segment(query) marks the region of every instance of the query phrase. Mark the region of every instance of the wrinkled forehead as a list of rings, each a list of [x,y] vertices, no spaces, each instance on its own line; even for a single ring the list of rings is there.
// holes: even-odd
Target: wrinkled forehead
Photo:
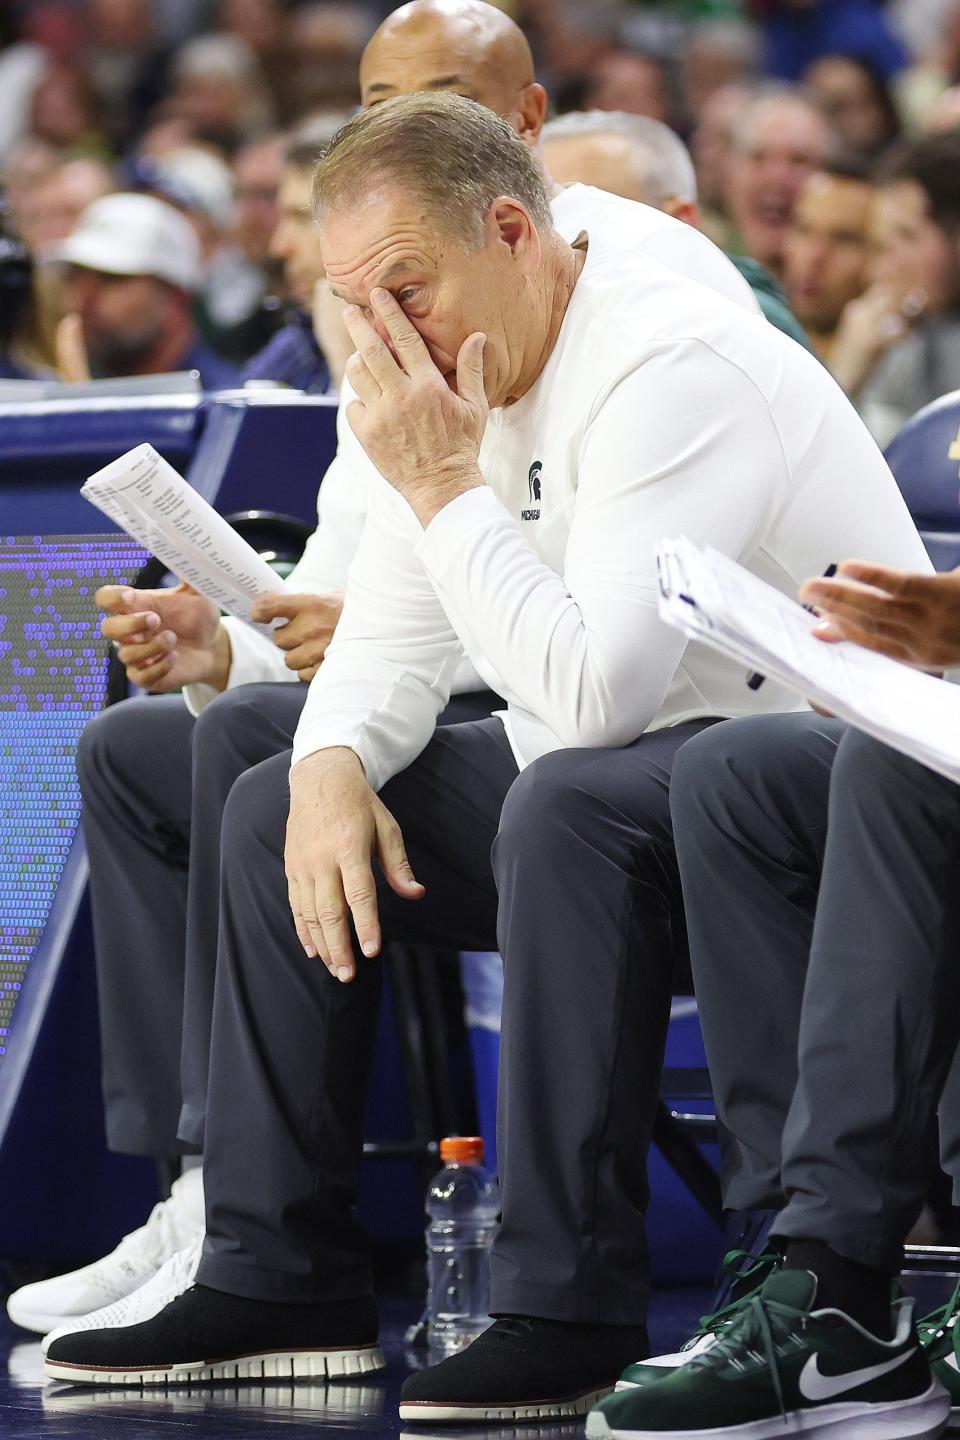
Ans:
[[[334,289],[345,298],[364,305],[370,289],[378,285],[390,286],[415,273],[437,276],[452,262],[457,246],[421,198],[400,189],[377,186],[365,192],[349,194],[320,207],[318,215],[321,254],[327,275]]]

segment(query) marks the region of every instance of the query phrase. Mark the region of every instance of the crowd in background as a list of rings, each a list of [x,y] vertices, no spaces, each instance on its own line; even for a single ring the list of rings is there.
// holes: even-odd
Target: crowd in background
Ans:
[[[320,146],[358,103],[358,62],[372,31],[393,5],[376,0],[10,0],[0,18],[0,167],[3,235],[0,241],[0,376],[76,379],[194,366],[209,387],[268,373],[256,361],[283,326],[304,321],[315,303],[313,335],[320,343],[312,389],[336,384],[336,376],[319,264],[304,264],[290,227],[309,225],[307,190],[280,210],[289,147]],[[670,127],[690,147],[697,187],[670,204],[732,255],[762,269],[763,285],[793,316],[883,443],[918,405],[960,385],[960,0],[550,0],[499,0],[525,29],[555,113],[615,111],[623,157],[606,171],[597,150],[555,162],[559,180],[587,180],[659,204],[636,178],[650,134],[631,135],[628,116],[641,116]],[[141,193],[180,213],[156,229],[156,212],[101,207],[105,196]],[[125,243],[137,254],[114,264],[113,250]],[[170,267],[172,250],[189,258]]]

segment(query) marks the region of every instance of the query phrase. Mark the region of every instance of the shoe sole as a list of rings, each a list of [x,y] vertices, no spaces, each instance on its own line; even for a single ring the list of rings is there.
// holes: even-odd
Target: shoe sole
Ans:
[[[960,1407],[954,1406],[951,1409],[946,1428],[946,1431],[952,1433],[960,1430]]]
[[[47,1377],[79,1384],[96,1384],[114,1386],[172,1386],[181,1387],[212,1382],[245,1380],[288,1381],[292,1379],[342,1379],[369,1374],[386,1368],[382,1352],[378,1346],[361,1349],[339,1350],[304,1350],[260,1353],[214,1362],[199,1361],[136,1369],[89,1366],[47,1359],[43,1370]]]
[[[582,1395],[553,1400],[503,1404],[459,1404],[447,1402],[402,1402],[399,1407],[399,1419],[423,1425],[454,1423],[481,1424],[489,1421],[525,1422],[583,1416],[601,1399],[612,1393],[612,1387],[608,1386]]]
[[[609,1425],[603,1413],[598,1411],[587,1417],[586,1430],[587,1440],[666,1440],[711,1440],[714,1436],[728,1440],[777,1440],[782,1437],[800,1434],[832,1435],[843,1440],[931,1440],[940,1435],[950,1412],[948,1400],[937,1383],[922,1396],[881,1406],[850,1403],[824,1406],[805,1412],[794,1411],[762,1420],[738,1425],[692,1429],[675,1428],[655,1430],[615,1428]]]

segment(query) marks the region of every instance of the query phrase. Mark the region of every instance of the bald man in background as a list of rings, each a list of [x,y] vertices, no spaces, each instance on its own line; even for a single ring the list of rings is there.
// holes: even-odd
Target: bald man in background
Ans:
[[[360,63],[360,83],[362,104],[367,109],[393,96],[420,91],[453,91],[482,103],[506,120],[535,152],[544,175],[558,231],[569,241],[591,226],[611,226],[630,237],[642,252],[677,272],[704,283],[749,310],[758,310],[749,287],[738,275],[734,267],[706,237],[654,204],[623,203],[622,192],[588,183],[562,186],[550,175],[540,143],[549,100],[543,87],[535,81],[532,55],[525,35],[508,17],[484,0],[413,0],[388,16],[371,40]]]
[[[288,584],[292,593],[263,600],[257,618],[286,620],[270,639],[233,619],[221,620],[212,604],[181,589],[138,593],[110,586],[99,598],[109,614],[103,632],[117,642],[131,682],[161,697],[146,705],[119,705],[97,718],[86,730],[78,757],[91,876],[102,1030],[108,1144],[118,1152],[170,1157],[201,1155],[219,917],[220,824],[227,796],[241,773],[290,747],[308,689],[333,634],[375,471],[344,417],[354,392],[344,384],[338,423],[338,452],[320,487],[318,527]],[[530,148],[536,150],[548,105],[525,36],[506,15],[480,0],[416,0],[390,15],[367,45],[359,73],[364,107],[404,92],[454,90],[501,114]],[[188,1160],[186,1172],[147,1224],[91,1268],[20,1289],[7,1302],[11,1317],[29,1329],[94,1328],[103,1323],[94,1307],[119,1301],[142,1320],[172,1299],[167,1283],[190,1283],[198,1256],[200,1169]],[[695,229],[660,211],[578,183],[563,189],[548,181],[555,228],[568,242],[593,231],[629,237],[636,249],[725,295],[727,299],[758,315],[750,289],[718,249]],[[487,712],[496,703],[464,658],[447,719],[465,719]],[[137,964],[130,964],[129,935],[138,935]]]

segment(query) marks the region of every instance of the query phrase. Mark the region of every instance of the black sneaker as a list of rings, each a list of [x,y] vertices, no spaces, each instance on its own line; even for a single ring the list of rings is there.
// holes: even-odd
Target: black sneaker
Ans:
[[[43,1369],[50,1378],[86,1384],[184,1386],[234,1380],[285,1381],[301,1377],[336,1379],[358,1376],[382,1369],[385,1365],[378,1343],[378,1315],[372,1297],[317,1305],[249,1300],[195,1284],[148,1321],[125,1327],[70,1333],[51,1342]]]
[[[625,1363],[649,1352],[645,1326],[587,1325],[524,1317],[500,1317],[462,1352],[408,1378],[403,1387],[399,1412],[402,1420],[423,1424],[533,1421],[585,1414],[598,1399],[611,1392]]]

